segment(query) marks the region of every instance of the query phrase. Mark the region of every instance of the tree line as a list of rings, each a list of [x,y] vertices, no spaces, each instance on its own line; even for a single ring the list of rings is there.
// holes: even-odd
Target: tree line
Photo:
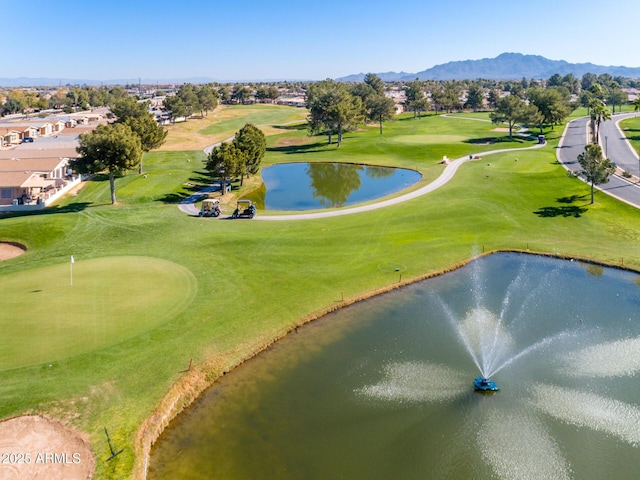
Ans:
[[[112,204],[116,204],[115,176],[120,175],[133,168],[138,167],[138,171],[142,174],[142,161],[144,153],[161,146],[165,142],[167,131],[155,119],[154,115],[148,112],[146,102],[138,102],[133,96],[118,100],[111,110],[117,118],[114,123],[100,125],[92,132],[81,134],[79,138],[79,144],[76,150],[79,154],[78,158],[71,161],[69,166],[76,172],[82,174],[94,174],[107,170],[109,178],[111,199]]]

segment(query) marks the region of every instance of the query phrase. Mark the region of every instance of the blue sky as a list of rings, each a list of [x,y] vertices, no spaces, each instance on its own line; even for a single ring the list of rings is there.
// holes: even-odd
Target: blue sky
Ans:
[[[0,66],[0,77],[43,77],[97,80],[182,78],[202,76],[222,81],[284,79],[315,79],[334,78],[360,72],[404,71],[414,73],[448,61],[489,58],[508,52],[542,55],[551,59],[579,63],[640,67],[640,29],[637,22],[639,10],[637,0],[541,0],[534,2],[480,2],[476,0],[406,0],[402,2],[372,0],[272,1],[192,0],[171,1],[153,0],[1,0],[3,57]]]

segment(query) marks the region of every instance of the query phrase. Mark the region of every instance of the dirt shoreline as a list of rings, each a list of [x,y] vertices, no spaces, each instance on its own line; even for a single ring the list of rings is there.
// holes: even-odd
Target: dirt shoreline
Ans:
[[[135,447],[136,457],[133,473],[134,480],[146,480],[150,457],[150,450],[167,426],[183,411],[195,402],[207,388],[211,386],[219,379],[248,360],[256,356],[301,326],[321,318],[334,311],[394,290],[456,270],[480,258],[497,253],[515,253],[541,256],[579,262],[640,273],[640,271],[622,265],[610,264],[585,258],[519,249],[498,249],[480,253],[442,269],[415,277],[396,282],[341,301],[305,316],[282,332],[264,342],[257,340],[255,347],[247,349],[243,348],[210,358],[198,365],[194,366],[172,385],[155,407],[153,412],[142,425],[137,434]],[[240,351],[251,351],[249,355],[241,356]],[[238,354],[238,358],[233,360],[234,354]]]

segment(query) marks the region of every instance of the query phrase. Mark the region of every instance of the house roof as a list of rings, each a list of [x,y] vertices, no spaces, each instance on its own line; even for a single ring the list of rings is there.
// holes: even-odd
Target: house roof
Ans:
[[[27,128],[39,128],[47,124],[51,125],[54,124],[50,121],[34,120],[30,120],[32,121],[24,122],[11,122],[8,126],[10,125],[11,127],[24,129]]]
[[[48,173],[67,163],[67,158],[53,157],[48,157],[46,158],[6,159],[0,159],[0,177],[3,177],[6,172],[41,172]]]
[[[14,128],[4,127],[0,127],[0,135],[6,135],[13,132],[14,133],[19,134],[20,132],[21,131]]]
[[[67,147],[69,148],[45,149],[37,148],[6,150],[0,150],[0,160],[5,159],[19,158],[23,159],[32,158],[34,159],[39,158],[76,158],[80,155],[76,152],[75,147]]]
[[[0,172],[0,188],[15,187],[21,186],[34,175],[34,172],[28,171],[16,172]]]

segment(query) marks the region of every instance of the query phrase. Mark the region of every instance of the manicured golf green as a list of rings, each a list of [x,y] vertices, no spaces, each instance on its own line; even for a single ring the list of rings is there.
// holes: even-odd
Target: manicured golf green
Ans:
[[[78,193],[39,214],[0,217],[0,240],[20,242],[28,248],[25,255],[0,263],[0,283],[20,301],[13,308],[0,308],[0,323],[18,335],[20,322],[33,322],[33,307],[26,301],[43,293],[58,305],[65,305],[67,326],[79,326],[90,309],[115,312],[119,338],[98,339],[90,324],[85,338],[77,330],[52,363],[18,350],[12,368],[0,367],[0,417],[5,418],[27,412],[41,412],[64,421],[87,433],[97,457],[97,479],[128,478],[141,466],[140,430],[172,386],[184,378],[191,361],[203,382],[215,378],[290,329],[308,315],[338,305],[342,298],[348,299],[399,283],[398,273],[378,268],[381,264],[402,264],[402,281],[445,269],[484,250],[520,249],[587,258],[640,270],[640,211],[597,192],[595,205],[589,205],[589,187],[566,173],[556,160],[554,149],[564,128],[544,131],[550,144],[539,150],[495,155],[462,165],[451,182],[429,194],[398,205],[359,214],[305,221],[267,221],[208,219],[186,216],[175,204],[207,181],[202,150],[150,152],[144,159],[145,177],[132,172],[116,181],[117,205],[110,205],[108,183],[102,177],[90,182]],[[385,124],[383,136],[374,124],[346,134],[339,150],[323,136],[309,136],[305,126],[288,125],[269,137],[264,163],[342,161],[412,168],[423,172],[422,186],[440,174],[443,154],[451,159],[496,149],[532,146],[535,140],[509,139],[492,124],[468,119],[477,116],[468,112],[460,119],[430,115],[415,120],[409,115]],[[70,253],[76,257],[74,274],[81,275],[82,265],[113,264],[100,281],[105,289],[89,289],[68,303],[45,291],[48,284],[31,286],[38,272],[56,278],[55,289],[67,289]],[[144,280],[166,290],[167,282],[177,289],[158,297],[135,283],[125,259],[140,259],[158,266],[160,278]],[[104,425],[123,453],[109,463]],[[399,142],[394,139],[414,135],[430,139],[422,143]],[[131,293],[143,296],[148,308],[135,307]],[[42,330],[30,340],[33,345],[46,345]],[[252,121],[257,106],[249,107],[242,121]],[[182,399],[169,395],[165,404],[181,405]],[[133,311],[140,324],[134,328],[128,323]],[[4,332],[2,345],[12,345],[12,336]],[[52,312],[43,301],[38,312]],[[82,337],[88,346],[77,344]]]
[[[107,257],[85,260],[79,259],[73,263],[52,265],[7,275],[3,280],[3,294],[0,298],[0,312],[14,312],[16,316],[6,315],[1,316],[0,364],[4,370],[40,363],[52,362],[112,345],[145,332],[171,319],[191,302],[196,286],[195,278],[186,268],[174,263],[154,258],[140,257]]]

